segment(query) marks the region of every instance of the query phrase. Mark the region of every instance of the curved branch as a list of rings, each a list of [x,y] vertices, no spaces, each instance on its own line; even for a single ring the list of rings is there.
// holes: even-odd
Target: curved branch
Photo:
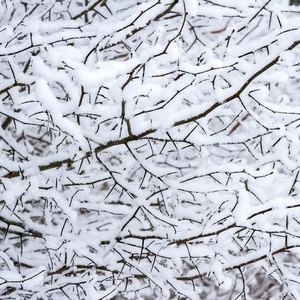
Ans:
[[[246,81],[236,92],[226,98],[222,101],[215,103],[203,112],[186,119],[180,120],[173,123],[174,128],[175,127],[193,122],[197,120],[205,117],[219,107],[239,97],[246,88],[258,77],[273,66],[280,60],[280,54],[277,57],[257,71],[249,78]],[[88,152],[81,158],[79,160],[90,157],[94,154],[101,152],[106,149],[116,146],[126,144],[130,142],[139,140],[144,137],[151,134],[155,133],[159,128],[151,128],[139,134],[135,135],[131,135],[121,139],[117,140],[110,141],[95,148],[93,152]],[[60,161],[55,161],[43,166],[39,166],[40,171],[44,171],[49,169],[58,168],[65,164],[71,165],[78,161],[78,159],[69,159],[71,158]],[[3,176],[3,178],[9,178],[9,179],[17,177],[21,175],[22,171],[11,171]],[[300,44],[300,40],[293,42],[293,44],[284,51],[290,51]]]

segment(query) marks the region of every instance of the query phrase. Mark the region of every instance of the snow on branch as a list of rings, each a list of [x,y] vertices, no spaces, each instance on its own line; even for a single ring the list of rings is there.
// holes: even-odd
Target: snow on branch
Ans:
[[[164,299],[283,299],[287,297],[300,298],[299,273],[300,269],[299,194],[300,149],[299,66],[300,48],[299,9],[283,0],[266,1],[150,0],[140,2],[133,0],[79,1],[29,1],[0,3],[0,78],[0,142],[2,149],[0,156],[0,295],[4,299]]]

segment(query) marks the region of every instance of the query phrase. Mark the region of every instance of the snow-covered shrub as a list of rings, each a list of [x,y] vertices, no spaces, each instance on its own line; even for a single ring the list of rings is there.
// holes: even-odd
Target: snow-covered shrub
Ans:
[[[299,46],[300,41],[299,8],[288,6],[288,1],[234,0],[149,0],[39,1],[2,1],[0,8],[0,108],[1,136],[0,173],[1,177],[0,220],[0,299],[129,299],[187,299],[282,299],[287,296],[300,299],[299,273],[300,269],[300,208],[299,189],[300,155]]]

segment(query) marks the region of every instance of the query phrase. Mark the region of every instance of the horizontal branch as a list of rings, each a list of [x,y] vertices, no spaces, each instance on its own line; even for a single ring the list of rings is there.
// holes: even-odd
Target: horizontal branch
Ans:
[[[232,260],[238,259],[242,262],[225,267],[223,270],[225,271],[229,271],[242,268],[243,267],[250,265],[265,259],[271,256],[273,256],[280,253],[286,252],[292,249],[300,247],[300,245],[296,244],[298,245],[294,245],[283,247],[273,251],[270,251],[268,247],[265,253],[261,254],[256,257],[253,258],[253,253],[249,256],[252,258],[247,259],[247,255],[246,258],[242,258],[238,257],[232,257]],[[198,279],[202,279],[202,277],[207,276],[209,272],[205,272],[191,276],[184,276],[176,277],[177,280],[182,281],[190,281]],[[210,272],[211,274],[211,269]]]
[[[0,221],[6,223],[8,227],[13,226],[14,226],[18,227],[22,229],[27,233],[28,233],[33,236],[39,238],[44,238],[44,235],[40,232],[34,229],[28,227],[30,226],[26,225],[22,222],[13,221],[9,219],[5,218],[5,217],[0,215]],[[11,231],[9,230],[8,230],[9,232]],[[16,233],[15,230],[14,233]],[[21,235],[21,232],[20,233]]]
[[[80,159],[64,159],[66,160],[52,162],[46,165],[40,166],[38,167],[41,172],[47,170],[60,167],[65,164],[70,165],[83,159],[88,158],[95,154],[99,153],[106,149],[116,146],[120,145],[124,145],[130,142],[139,140],[147,136],[156,132],[160,128],[151,128],[139,134],[135,135],[130,135],[124,138],[118,140],[110,141],[95,148],[93,152],[88,152]],[[279,61],[281,55],[279,55],[259,70],[246,80],[246,82],[235,92],[231,95],[222,101],[215,103],[203,112],[186,119],[181,120],[174,122],[173,127],[184,125],[198,120],[205,117],[219,107],[239,97],[246,88],[258,77],[273,66]],[[11,179],[22,175],[23,170],[18,171],[13,171],[9,172],[2,177]],[[286,51],[290,51],[296,47],[300,42],[300,40],[294,42],[291,46],[286,49]]]

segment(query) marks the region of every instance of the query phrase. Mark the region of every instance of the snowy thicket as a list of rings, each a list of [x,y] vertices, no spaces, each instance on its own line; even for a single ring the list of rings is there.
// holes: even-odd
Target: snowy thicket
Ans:
[[[1,299],[186,299],[300,299],[300,175],[300,62],[300,7],[288,6],[288,0],[147,0],[41,1],[0,1],[0,123],[0,177],[0,291]]]

